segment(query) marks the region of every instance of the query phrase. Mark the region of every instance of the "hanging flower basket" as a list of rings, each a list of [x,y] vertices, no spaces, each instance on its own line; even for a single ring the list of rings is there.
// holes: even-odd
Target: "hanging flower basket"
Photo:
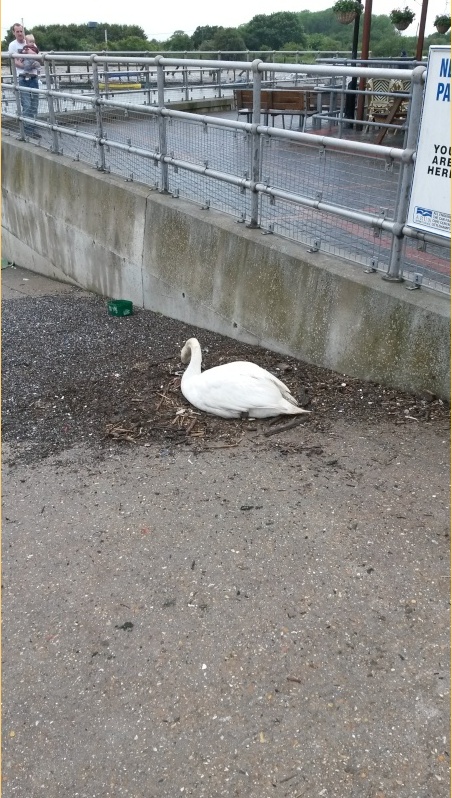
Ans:
[[[357,15],[357,11],[348,11],[350,12],[337,13],[336,17],[339,23],[344,24],[350,24],[355,19]]]
[[[392,10],[389,16],[392,23],[396,28],[397,30],[402,31],[408,28],[415,18],[415,14],[407,6],[403,9],[396,9]]]
[[[333,5],[332,10],[340,24],[349,24],[354,21],[357,16],[361,14],[363,6],[359,0],[337,0],[337,2]]]
[[[402,20],[397,23],[395,23],[395,26],[397,30],[402,31],[406,30],[409,26],[411,24],[411,20]]]
[[[445,15],[441,15],[436,17],[434,24],[439,34],[446,34],[451,26],[451,20],[450,16]]]

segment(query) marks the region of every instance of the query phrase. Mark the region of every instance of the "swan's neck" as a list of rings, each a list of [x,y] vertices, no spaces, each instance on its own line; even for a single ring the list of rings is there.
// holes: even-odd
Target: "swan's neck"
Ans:
[[[201,349],[198,343],[194,344],[190,344],[190,353],[191,351],[190,361],[185,373],[188,375],[193,376],[201,373],[202,354]]]

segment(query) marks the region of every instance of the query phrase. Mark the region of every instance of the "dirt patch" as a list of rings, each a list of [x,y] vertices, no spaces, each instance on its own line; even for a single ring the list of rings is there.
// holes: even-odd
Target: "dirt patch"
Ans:
[[[165,448],[181,444],[194,447],[237,446],[247,436],[260,434],[270,447],[275,445],[275,431],[291,422],[285,417],[261,423],[238,420],[226,420],[197,411],[186,402],[180,390],[180,380],[183,370],[180,360],[180,349],[186,339],[194,335],[202,342],[204,368],[239,359],[252,360],[282,378],[302,405],[313,412],[301,422],[314,433],[322,433],[336,420],[359,420],[373,424],[384,421],[394,425],[433,424],[442,429],[449,428],[449,406],[428,391],[422,396],[414,396],[355,379],[253,346],[248,345],[147,311],[137,311],[130,317],[121,319],[108,316],[105,300],[74,291],[62,296],[30,297],[4,302],[2,323],[3,387],[2,397],[3,441],[18,444],[13,457],[29,462],[60,452],[75,444],[88,442],[100,449],[114,441],[122,445],[143,445],[155,443]]]

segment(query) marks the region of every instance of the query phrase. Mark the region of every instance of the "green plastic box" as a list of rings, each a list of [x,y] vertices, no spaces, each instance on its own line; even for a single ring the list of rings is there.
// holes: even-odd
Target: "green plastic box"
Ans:
[[[113,316],[122,317],[129,316],[133,314],[133,303],[128,300],[110,300],[108,303],[108,311],[109,315]]]

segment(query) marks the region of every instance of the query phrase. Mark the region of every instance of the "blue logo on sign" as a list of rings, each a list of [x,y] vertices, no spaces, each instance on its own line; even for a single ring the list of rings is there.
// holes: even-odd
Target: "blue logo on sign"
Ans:
[[[423,207],[416,206],[415,208],[415,212],[416,214],[425,218],[432,218],[433,214],[433,211],[429,209],[421,208]]]

